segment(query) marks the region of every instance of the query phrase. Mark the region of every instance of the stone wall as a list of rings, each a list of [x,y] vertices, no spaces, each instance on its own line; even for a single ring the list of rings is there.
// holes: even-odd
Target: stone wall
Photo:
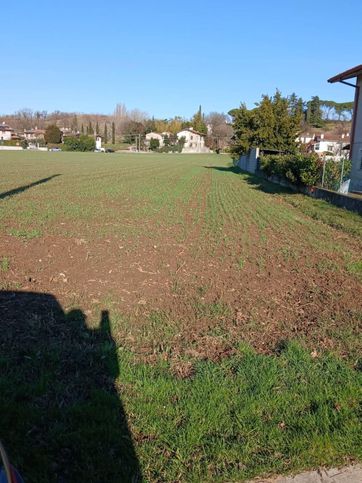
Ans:
[[[313,187],[306,189],[306,192],[309,196],[327,201],[339,207],[352,211],[356,212],[362,215],[362,197],[355,197],[352,195],[346,195],[332,191],[321,188]]]
[[[247,155],[242,155],[239,160],[237,164],[237,165],[240,169],[254,174],[257,172],[259,164],[259,148],[254,148],[249,151]]]
[[[356,212],[362,215],[362,197],[339,193],[322,188],[314,187],[299,187],[282,178],[275,176],[268,177],[259,169],[255,174],[258,176],[271,182],[288,188],[296,192],[300,192],[314,198],[324,200],[334,205],[347,210]]]

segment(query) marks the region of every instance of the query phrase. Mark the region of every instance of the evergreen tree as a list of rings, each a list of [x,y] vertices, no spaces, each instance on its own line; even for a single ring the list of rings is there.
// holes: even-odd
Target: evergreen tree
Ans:
[[[104,131],[104,143],[106,144],[108,141],[108,136],[107,125],[105,122]]]
[[[241,104],[240,108],[237,108],[230,111],[229,114],[232,118],[232,124],[234,133],[233,138],[232,152],[238,155],[242,154],[246,154],[252,146],[253,140],[253,135],[257,128],[255,120],[255,110],[248,110],[245,104]]]
[[[112,122],[112,143],[114,146],[115,142],[115,124],[116,123]]]
[[[283,97],[278,90],[273,97],[263,96],[261,101],[256,108],[249,110],[243,104],[239,109],[235,109],[229,112],[233,119],[234,140],[233,152],[238,155],[247,153],[250,148],[255,147],[259,147],[263,149],[275,150],[284,153],[296,153],[298,149],[298,145],[296,139],[300,131],[301,123],[301,116],[299,110],[292,112],[290,104],[290,99]]]
[[[322,127],[324,123],[323,122],[322,115],[321,102],[318,96],[315,96],[308,102],[307,107],[307,118],[306,116],[307,123],[314,127]]]
[[[192,119],[192,127],[197,131],[204,134],[207,134],[207,127],[204,121],[204,118],[202,113],[201,104],[198,111],[195,114]]]
[[[84,126],[82,122],[81,127],[81,134],[84,135]]]
[[[298,98],[296,94],[294,93],[293,92],[289,98],[288,97],[290,114],[295,117],[299,119],[301,123],[304,118],[304,103],[302,98]]]
[[[87,134],[90,135],[94,134],[92,123],[93,122],[89,121],[87,129]]]
[[[61,143],[62,139],[62,133],[59,128],[55,125],[51,125],[46,128],[44,136],[45,141],[48,145],[48,143],[53,144],[57,144]]]
[[[76,133],[77,131],[78,133],[78,122],[77,115],[74,115],[73,120],[72,118],[71,126],[72,132]]]
[[[96,133],[98,136],[100,132],[99,129],[99,124],[97,120],[96,125]]]

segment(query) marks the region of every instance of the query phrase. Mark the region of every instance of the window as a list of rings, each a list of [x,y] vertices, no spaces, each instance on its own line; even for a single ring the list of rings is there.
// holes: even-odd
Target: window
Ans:
[[[329,151],[333,152],[334,148],[335,147],[331,144],[327,146],[327,151]]]
[[[320,144],[318,143],[317,142],[314,146],[314,150],[317,151],[319,151],[320,147]]]

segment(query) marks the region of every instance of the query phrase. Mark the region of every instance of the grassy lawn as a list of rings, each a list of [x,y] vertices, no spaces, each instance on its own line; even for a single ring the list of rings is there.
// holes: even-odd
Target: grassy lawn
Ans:
[[[361,218],[359,214],[338,208],[325,201],[316,199],[293,192],[289,189],[255,176],[244,173],[242,175],[249,183],[257,186],[266,193],[282,195],[286,202],[296,207],[301,211],[313,219],[322,221],[324,223],[350,234],[354,235],[358,238],[362,238],[362,229]]]
[[[14,464],[27,482],[126,481],[234,481],[362,460],[362,359],[362,300],[361,217],[323,202],[292,193],[249,175],[234,173],[226,156],[208,155],[41,153],[0,153],[0,436]]]

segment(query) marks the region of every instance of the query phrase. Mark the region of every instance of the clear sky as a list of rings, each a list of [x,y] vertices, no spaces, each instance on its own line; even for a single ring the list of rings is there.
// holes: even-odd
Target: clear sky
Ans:
[[[0,114],[10,113],[22,108],[87,112],[112,113],[117,102],[124,102],[129,109],[138,108],[158,117],[191,116],[201,103],[204,112],[216,111],[225,112],[245,101],[250,108],[263,94],[272,94],[277,87],[285,94],[296,93],[306,99],[314,95],[338,101],[353,101],[353,89],[346,86],[328,84],[327,79],[343,70],[362,63],[362,0],[243,0],[123,1],[63,0],[59,2],[18,0],[2,4],[0,18],[1,55],[0,60]]]

